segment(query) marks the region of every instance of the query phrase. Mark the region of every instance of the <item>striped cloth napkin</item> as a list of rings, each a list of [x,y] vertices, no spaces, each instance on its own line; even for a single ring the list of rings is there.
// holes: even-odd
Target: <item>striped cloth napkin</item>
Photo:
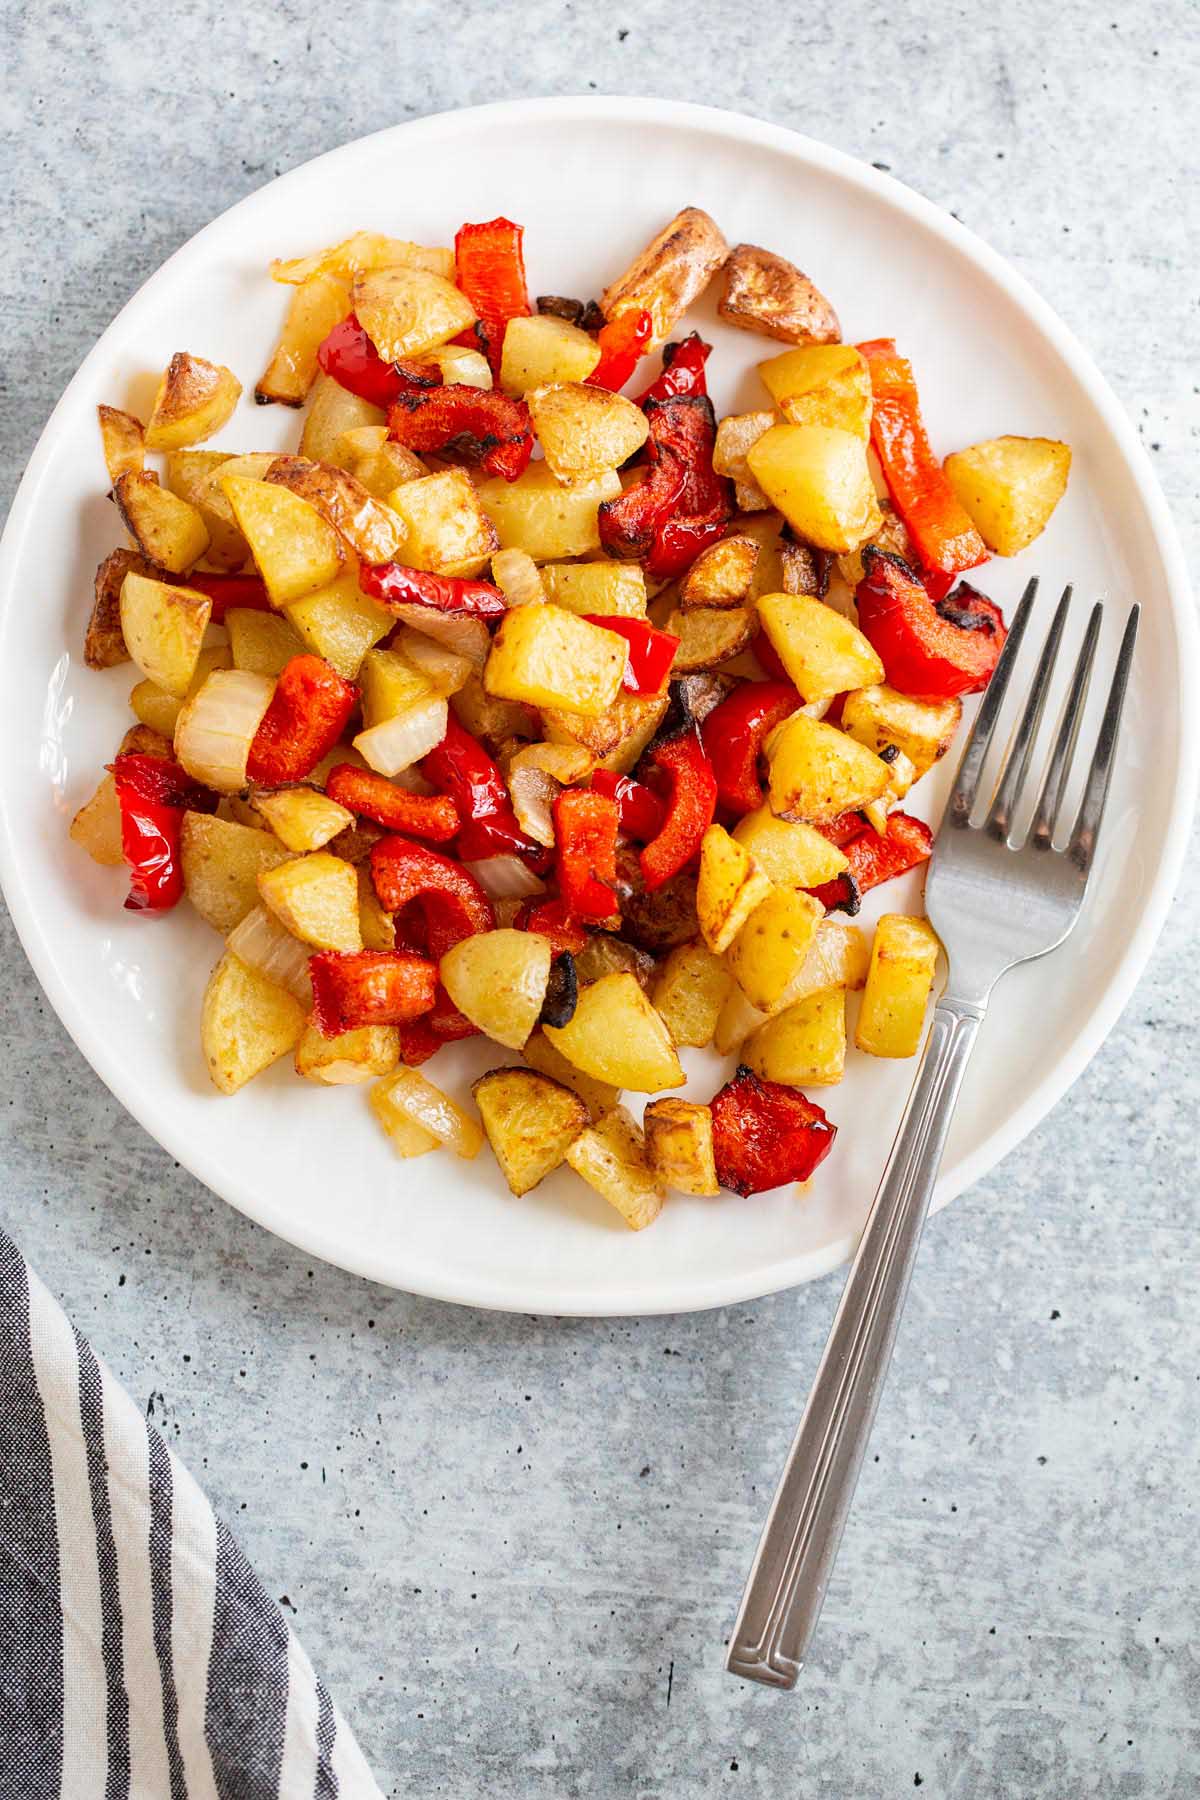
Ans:
[[[383,1800],[360,1750],[289,1626],[197,1484],[66,1318],[8,1237],[0,1230],[0,1795],[6,1800],[346,1800]]]

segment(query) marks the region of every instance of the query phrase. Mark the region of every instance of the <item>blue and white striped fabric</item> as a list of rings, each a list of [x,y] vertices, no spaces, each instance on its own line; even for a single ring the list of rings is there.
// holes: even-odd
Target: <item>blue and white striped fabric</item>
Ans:
[[[66,1319],[8,1237],[0,1230],[0,1795],[5,1800],[311,1800],[383,1800],[362,1754],[281,1613],[187,1471]]]

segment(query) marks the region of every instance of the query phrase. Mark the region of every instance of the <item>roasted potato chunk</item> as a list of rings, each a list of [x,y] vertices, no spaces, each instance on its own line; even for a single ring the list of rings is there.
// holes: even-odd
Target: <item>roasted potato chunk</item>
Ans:
[[[619,1087],[586,1074],[554,1047],[540,1029],[534,1032],[524,1047],[523,1055],[530,1066],[576,1094],[584,1103],[593,1122],[598,1121],[616,1105],[620,1091]]]
[[[771,882],[783,887],[812,888],[833,879],[847,867],[847,859],[843,851],[808,824],[776,817],[767,806],[763,806],[739,820],[732,834],[735,841],[747,851]]]
[[[386,416],[381,408],[344,388],[331,376],[320,373],[314,383],[301,434],[299,449],[301,455],[313,460],[342,466],[341,442],[348,432],[371,430],[386,432]],[[244,471],[266,477],[264,470]],[[385,490],[375,498],[387,499],[389,490]],[[396,480],[408,479],[407,474],[401,474]]]
[[[216,644],[200,650],[186,695],[180,698],[150,679],[139,681],[130,692],[129,701],[131,709],[141,724],[171,740],[174,736],[182,708],[200,689],[215,670],[227,669],[232,665],[229,645]]]
[[[769,754],[769,808],[780,817],[817,823],[826,822],[887,792],[889,781],[887,764],[844,732],[799,712],[787,719],[774,736]]]
[[[842,728],[845,733],[878,754],[893,744],[914,764],[914,781],[928,771],[948,750],[961,723],[962,703],[958,698],[934,702],[918,701],[882,683],[850,691],[843,705]]]
[[[154,451],[173,451],[199,443],[214,435],[230,418],[241,394],[241,385],[230,369],[185,352],[174,354],[160,381],[145,432],[145,448]]]
[[[299,1001],[228,951],[216,965],[206,987],[201,1014],[201,1044],[212,1081],[221,1093],[230,1095],[294,1048],[304,1028],[305,1016]]]
[[[94,584],[94,601],[85,637],[84,658],[86,665],[95,669],[112,667],[131,660],[120,625],[120,595],[125,576],[133,572],[153,579],[162,573],[153,563],[135,551],[118,549],[105,558],[97,568]]]
[[[772,411],[756,411],[745,414],[728,416],[719,422],[713,452],[713,466],[716,473],[730,478],[735,482],[737,505],[740,512],[756,512],[768,509],[771,503],[751,476],[746,458],[749,448],[779,421]]]
[[[212,608],[211,599],[188,588],[156,580],[132,571],[125,576],[121,589],[120,622],[122,637],[133,661],[148,679],[178,698],[186,696],[193,679]]]
[[[646,442],[649,423],[642,409],[623,396],[583,383],[561,383],[532,389],[526,397],[533,426],[549,468],[565,486],[592,481],[606,471],[618,468]]]
[[[617,1106],[597,1124],[582,1131],[565,1153],[567,1162],[592,1187],[618,1211],[632,1229],[639,1230],[651,1224],[661,1210],[664,1197],[662,1182],[647,1160],[644,1133],[624,1107]]]
[[[753,478],[800,536],[823,550],[850,552],[879,530],[881,518],[867,461],[865,441],[849,432],[825,425],[777,425],[752,445],[746,457]]]
[[[743,243],[733,247],[724,266],[724,293],[718,304],[719,315],[732,325],[795,344],[835,344],[841,339],[840,323],[831,304],[809,278],[787,259],[756,245]]]
[[[252,795],[252,805],[287,849],[300,855],[322,849],[340,832],[354,825],[354,814],[313,787],[297,786]]]
[[[767,636],[805,703],[832,698],[836,694],[882,681],[885,667],[873,647],[854,623],[818,599],[798,594],[764,594],[757,603],[758,616]]]
[[[123,863],[121,814],[113,775],[105,773],[91,797],[74,814],[69,830],[70,839],[80,846],[98,864],[108,867],[120,867]]]
[[[377,1026],[359,1027],[328,1038],[309,1020],[297,1044],[294,1058],[296,1073],[303,1078],[324,1085],[334,1086],[358,1084],[389,1073],[397,1067],[400,1053],[399,1031],[393,1026]]]
[[[266,369],[255,386],[254,399],[261,405],[277,402],[293,407],[301,407],[318,374],[317,349],[328,334],[351,310],[349,282],[344,276],[319,271],[295,288],[281,333]]]
[[[115,484],[123,474],[141,472],[144,468],[146,444],[143,424],[134,415],[102,403],[97,409],[105,463],[110,482]]]
[[[266,480],[284,487],[308,501],[363,562],[390,561],[398,552],[404,532],[394,511],[375,499],[353,475],[338,467],[299,456],[278,456],[268,471]]]
[[[343,677],[356,679],[366,652],[395,630],[395,619],[361,592],[356,571],[350,570],[336,580],[286,606],[286,619],[306,646],[328,661]]]
[[[677,1046],[704,1047],[711,1042],[720,1012],[731,986],[732,978],[724,962],[701,942],[674,948],[667,957],[651,988],[651,998]]]
[[[474,577],[481,574],[490,556],[502,546],[492,521],[484,509],[483,486],[477,491],[462,469],[448,469],[434,475],[402,483],[388,498],[388,505],[398,514],[405,529],[403,559],[411,567],[454,576]]]
[[[749,598],[760,551],[760,545],[750,536],[738,535],[724,539],[701,552],[691,566],[680,588],[680,607],[685,612],[698,608],[730,609],[743,606]]]
[[[753,1006],[768,1013],[778,1005],[792,979],[803,965],[825,912],[820,900],[795,888],[776,888],[763,899],[741,929],[727,953],[728,968]]]
[[[588,1108],[578,1095],[551,1078],[524,1068],[508,1067],[492,1070],[474,1082],[472,1089],[486,1135],[511,1192],[518,1197],[530,1191],[562,1163],[571,1144],[589,1124]]]
[[[714,668],[730,661],[749,647],[755,634],[755,614],[747,605],[735,605],[727,608],[699,606],[689,611],[675,611],[668,616],[664,629],[680,639],[672,664],[672,675]]]
[[[459,690],[450,697],[450,705],[457,719],[476,736],[496,746],[512,739],[534,739],[538,734],[538,718],[535,709],[518,702],[496,698],[487,693],[479,676],[472,674]]]
[[[289,661],[304,650],[304,643],[286,617],[276,613],[246,608],[232,608],[226,613],[224,622],[228,631],[232,666],[266,676],[278,676]]]
[[[230,933],[259,902],[258,874],[288,861],[291,854],[270,832],[256,830],[210,815],[186,811],[181,828],[181,864],[186,895],[202,918],[224,935]]]
[[[273,260],[270,266],[271,279],[281,283],[298,286],[319,274],[332,274],[348,281],[357,275],[375,270],[403,266],[429,270],[451,281],[455,271],[454,253],[450,248],[424,246],[378,233],[360,230],[338,243],[306,256]]]
[[[162,489],[156,475],[148,471],[125,473],[113,485],[113,496],[126,528],[143,554],[161,568],[175,574],[185,573],[204,555],[209,543],[209,532],[199,512],[168,489]]]
[[[198,512],[210,536],[204,559],[216,569],[239,570],[249,558],[249,547],[237,526],[231,507],[215,483],[218,472],[228,469],[232,472],[263,473],[272,459],[269,453],[244,458],[210,450],[194,449],[168,453],[166,460],[166,478],[169,489]]]
[[[841,988],[827,988],[784,1008],[757,1028],[747,1039],[739,1052],[741,1060],[762,1078],[792,1086],[835,1085],[844,1074],[846,1044],[845,997]]]
[[[599,716],[614,704],[621,689],[627,654],[625,639],[553,604],[511,609],[500,623],[484,672],[484,687],[491,695],[540,707],[567,708],[588,716]]]
[[[715,1167],[711,1110],[706,1106],[669,1097],[651,1101],[646,1107],[643,1121],[646,1153],[653,1173],[667,1186],[681,1192],[701,1196],[713,1196],[719,1192]]]
[[[500,384],[505,393],[518,397],[551,383],[584,383],[600,361],[601,350],[595,338],[571,322],[547,315],[510,318],[505,329],[501,355]]]
[[[1041,533],[1066,490],[1070,471],[1071,451],[1067,444],[1050,439],[1007,436],[977,444],[945,458],[944,471],[960,502],[990,549],[1004,556],[1019,554]]]
[[[544,1026],[546,1038],[583,1072],[615,1086],[651,1093],[683,1084],[684,1077],[667,1028],[631,973],[613,973],[581,990],[573,1019],[563,1027]]]
[[[603,293],[600,304],[606,319],[611,320],[629,311],[647,310],[653,319],[653,334],[648,349],[659,348],[668,338],[676,322],[698,298],[729,254],[727,242],[707,212],[690,206],[677,214]]]
[[[544,564],[540,572],[547,599],[569,611],[586,614],[644,617],[646,613],[646,587],[644,573],[639,565],[627,562],[598,560],[581,563]]]
[[[599,714],[591,715],[563,707],[548,708],[543,711],[542,722],[547,740],[553,743],[582,746],[592,756],[597,767],[624,773],[637,763],[665,715],[669,702],[669,695],[645,697],[621,693],[610,707]]]
[[[600,548],[598,509],[603,502],[617,498],[622,488],[615,469],[565,489],[546,462],[533,462],[514,483],[497,476],[480,483],[475,493],[494,527],[497,541],[491,548],[523,548],[538,563],[586,555]]]
[[[702,840],[696,903],[702,933],[709,950],[718,956],[728,949],[751,914],[771,891],[771,884],[748,850],[734,840],[722,826],[714,824],[708,827]]]
[[[439,977],[455,1006],[484,1033],[509,1048],[521,1049],[536,1026],[546,994],[552,958],[551,941],[537,933],[511,929],[500,929],[469,936],[457,944],[440,960]]]
[[[889,500],[882,498],[878,500],[883,522],[874,537],[854,551],[836,558],[837,571],[850,588],[855,589],[865,574],[863,560],[864,551],[870,547],[890,552],[915,567],[919,560],[914,549],[906,527]]]
[[[876,929],[855,1037],[856,1047],[875,1056],[903,1059],[915,1055],[920,1043],[927,1001],[934,981],[939,941],[926,919],[890,913],[880,918]]]
[[[784,353],[759,364],[759,373],[786,420],[797,425],[815,425],[842,429],[866,441],[869,437],[872,408],[872,390],[869,371],[864,358],[852,345],[832,345],[802,348]]]
[[[258,889],[262,900],[290,933],[319,950],[352,951],[362,950],[358,900],[358,882],[353,866],[325,850],[286,861],[258,874]]]
[[[339,535],[308,500],[278,484],[236,475],[219,474],[221,488],[233,508],[239,529],[246,539],[273,605],[281,608],[333,582],[343,565],[344,553]]]
[[[388,439],[385,425],[367,425],[343,430],[336,440],[335,455],[339,465],[347,468],[375,499],[386,501],[398,486],[424,478],[429,472],[419,457],[405,447]]]
[[[396,266],[356,275],[352,289],[352,307],[357,318],[384,362],[393,362],[429,351],[449,341],[475,322],[476,315],[467,298],[443,276],[426,269]]]

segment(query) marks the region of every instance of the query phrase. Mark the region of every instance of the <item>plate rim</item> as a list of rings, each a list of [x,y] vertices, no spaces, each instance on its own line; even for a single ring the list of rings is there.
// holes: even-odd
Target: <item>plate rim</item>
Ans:
[[[932,1210],[939,1210],[989,1172],[1041,1122],[1083,1072],[1117,1022],[1148,962],[1174,898],[1187,847],[1200,777],[1200,641],[1184,552],[1154,468],[1129,416],[1085,346],[1021,273],[981,237],[925,196],[848,152],[750,114],[655,97],[585,94],[507,100],[448,110],[384,127],[305,160],[233,203],[175,249],[118,310],[82,360],[46,421],[18,484],[0,542],[0,641],[9,629],[11,589],[57,426],[126,315],[170,282],[175,265],[270,192],[308,179],[312,170],[378,139],[435,140],[471,121],[576,123],[584,114],[602,120],[691,130],[781,153],[874,194],[927,229],[989,278],[1031,319],[1099,412],[1139,491],[1153,540],[1167,576],[1167,595],[1178,639],[1179,756],[1163,847],[1138,922],[1086,1026],[1023,1102],[937,1185]],[[161,1147],[217,1196],[297,1249],[368,1280],[433,1299],[492,1310],[566,1317],[621,1317],[699,1311],[767,1296],[817,1278],[847,1261],[854,1248],[854,1233],[775,1265],[765,1286],[761,1275],[691,1281],[684,1296],[661,1280],[657,1297],[617,1292],[598,1305],[577,1287],[541,1297],[503,1292],[476,1278],[430,1279],[427,1271],[381,1273],[368,1256],[349,1253],[318,1227],[291,1229],[283,1210],[257,1195],[231,1196],[223,1167],[216,1186],[202,1143],[179,1145],[154,1122],[155,1104],[123,1073],[119,1054],[106,1051],[102,1033],[60,975],[22,874],[5,784],[0,781],[0,884],[24,952],[60,1023],[110,1092]]]

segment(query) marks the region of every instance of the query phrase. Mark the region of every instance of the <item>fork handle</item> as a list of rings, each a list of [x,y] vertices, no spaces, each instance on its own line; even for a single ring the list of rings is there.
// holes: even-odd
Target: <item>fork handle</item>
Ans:
[[[794,1687],[820,1612],[892,1354],[898,1324],[958,1094],[984,1012],[981,1006],[944,997],[934,1012],[922,1064],[854,1258],[810,1397],[777,1489],[740,1608],[726,1664],[730,1673],[774,1687]]]

